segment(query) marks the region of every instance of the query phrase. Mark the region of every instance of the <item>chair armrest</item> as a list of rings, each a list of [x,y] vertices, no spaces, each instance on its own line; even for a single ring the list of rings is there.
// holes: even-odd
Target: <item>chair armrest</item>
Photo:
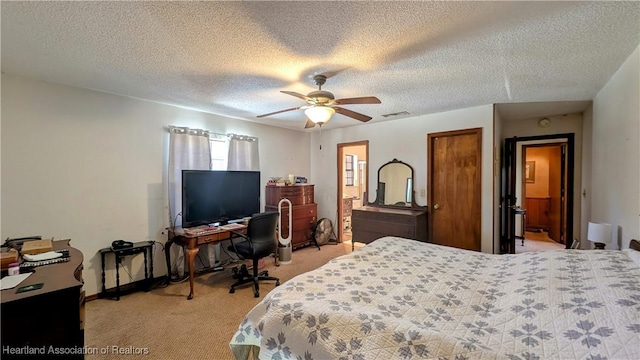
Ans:
[[[233,248],[235,253],[241,258],[244,259],[238,252],[234,239],[239,237],[244,239],[244,240],[248,241],[251,246],[253,252],[253,244],[250,239],[247,235],[236,230],[229,230],[229,231],[232,236],[229,237],[229,239]]]
[[[241,237],[246,240],[250,240],[250,238],[244,233],[240,232],[236,230],[228,230],[230,233],[236,237]],[[235,237],[233,236],[231,236],[231,240],[232,239]]]

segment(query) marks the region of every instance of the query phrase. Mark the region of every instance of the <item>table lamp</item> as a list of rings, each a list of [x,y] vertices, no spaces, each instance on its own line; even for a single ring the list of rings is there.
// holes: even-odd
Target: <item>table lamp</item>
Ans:
[[[588,232],[587,239],[592,242],[594,242],[595,249],[605,249],[605,245],[611,243],[612,239],[612,225],[605,223],[598,223],[588,222]]]

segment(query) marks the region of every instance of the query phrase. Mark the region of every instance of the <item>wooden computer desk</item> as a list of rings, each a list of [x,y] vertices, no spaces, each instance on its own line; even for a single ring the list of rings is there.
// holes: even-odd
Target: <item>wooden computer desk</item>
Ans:
[[[52,347],[58,349],[82,349],[84,345],[84,311],[85,295],[82,276],[83,264],[83,254],[77,249],[70,246],[70,240],[53,241],[53,250],[60,250],[69,249],[69,261],[39,266],[29,269],[34,272],[16,287],[0,291],[2,317],[1,336],[2,347],[13,348],[29,347],[33,349]],[[43,283],[40,289],[17,293],[18,288]],[[75,358],[84,359],[84,354],[79,352],[66,354],[62,358]]]
[[[223,226],[213,230],[208,230],[201,233],[193,232],[191,229],[185,230],[181,228],[177,229],[168,229],[168,240],[165,246],[165,255],[167,267],[167,281],[170,281],[171,275],[170,249],[172,244],[177,244],[187,246],[187,255],[189,276],[190,292],[187,299],[191,300],[194,295],[194,278],[195,274],[194,265],[194,261],[196,256],[199,251],[199,245],[208,244],[216,244],[226,240],[231,239],[234,235],[232,231]],[[236,232],[246,233],[246,225],[234,224],[232,230]]]

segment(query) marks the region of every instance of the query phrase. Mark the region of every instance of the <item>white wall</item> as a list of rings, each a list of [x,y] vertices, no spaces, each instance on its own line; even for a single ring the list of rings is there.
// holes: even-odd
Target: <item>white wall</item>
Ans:
[[[315,199],[318,204],[319,218],[328,217],[335,223],[337,210],[337,144],[365,140],[369,140],[369,201],[374,200],[378,167],[395,158],[411,165],[414,170],[416,201],[419,205],[426,205],[429,199],[421,195],[421,191],[426,190],[427,162],[427,137],[429,133],[482,127],[482,206],[481,235],[483,252],[493,252],[493,152],[493,105],[486,105],[477,107],[391,121],[369,124],[313,133],[311,141],[311,182],[316,184]],[[322,144],[322,150],[318,149]]]
[[[580,242],[580,249],[589,249],[593,246],[587,239],[588,223],[590,219],[591,207],[592,173],[592,142],[593,132],[592,128],[593,122],[593,104],[583,114],[583,141],[582,148],[583,154],[583,159],[581,175],[582,179],[582,189],[580,194],[581,204],[581,211],[580,215],[581,223],[580,233],[574,233],[574,235]]]
[[[595,97],[593,107],[592,167],[591,213],[590,221],[605,222],[613,225],[618,229],[614,233],[614,245],[606,248],[628,247],[630,239],[640,239],[640,46],[630,56]]]
[[[501,161],[501,150],[503,147],[502,125],[503,121],[500,115],[494,106],[494,130],[493,138],[494,142],[493,155],[493,180],[494,184],[493,193],[494,208],[493,217],[493,239],[494,244],[493,251],[496,255],[500,253],[501,217],[501,207],[500,209],[502,188]]]
[[[290,173],[302,175],[310,174],[309,158],[310,134],[247,122],[155,103],[60,85],[45,83],[2,74],[2,161],[1,238],[34,235],[52,236],[56,239],[71,238],[71,244],[83,252],[85,287],[88,296],[100,292],[100,257],[95,254],[101,248],[110,246],[112,240],[121,239],[134,241],[155,240],[164,243],[167,238],[160,233],[168,224],[166,168],[168,156],[168,125],[202,128],[221,133],[236,133],[260,137],[261,178],[264,184],[272,176],[285,176]],[[156,276],[166,275],[166,268],[160,245],[156,247],[154,270]],[[140,256],[135,258],[130,270],[135,280],[144,277]],[[120,279],[125,283],[130,280],[124,271]],[[115,284],[111,271],[107,283]]]

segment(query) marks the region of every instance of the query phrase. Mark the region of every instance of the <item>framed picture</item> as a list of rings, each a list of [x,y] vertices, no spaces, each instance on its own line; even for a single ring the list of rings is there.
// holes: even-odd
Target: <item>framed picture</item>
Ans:
[[[535,161],[526,161],[525,166],[525,179],[526,183],[534,183],[535,181]]]

